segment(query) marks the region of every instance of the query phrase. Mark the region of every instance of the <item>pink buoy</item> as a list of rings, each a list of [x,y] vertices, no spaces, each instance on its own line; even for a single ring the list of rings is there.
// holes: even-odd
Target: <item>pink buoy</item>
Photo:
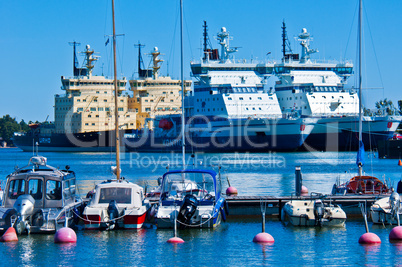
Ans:
[[[402,240],[402,226],[398,226],[394,227],[391,231],[389,235],[389,239],[390,241],[393,240],[393,241]]]
[[[364,244],[376,244],[381,243],[381,241],[379,237],[376,234],[368,232],[368,233],[363,234],[359,239],[359,243]]]
[[[169,243],[173,243],[175,244],[180,243],[184,243],[184,240],[178,237],[174,237],[170,238],[167,242]]]
[[[14,227],[9,227],[7,230],[0,239],[0,242],[9,242],[18,241],[18,238],[15,230]]]
[[[63,227],[57,231],[54,237],[54,242],[57,243],[73,243],[77,242],[77,237],[75,231],[72,229],[67,227]]]
[[[229,187],[228,187],[226,191],[226,195],[237,195],[238,193],[237,189],[235,187],[231,186]]]
[[[253,242],[258,243],[272,243],[274,242],[274,238],[269,234],[265,232],[263,232],[258,234],[253,238]]]

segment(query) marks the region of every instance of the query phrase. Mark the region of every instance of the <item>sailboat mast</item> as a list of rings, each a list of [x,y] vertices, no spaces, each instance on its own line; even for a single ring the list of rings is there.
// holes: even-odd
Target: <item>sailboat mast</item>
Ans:
[[[359,82],[359,145],[362,140],[362,70],[361,72],[362,66],[362,56],[361,52],[362,48],[362,0],[360,0],[359,5],[359,23],[358,27],[359,33],[358,41],[359,51],[359,78],[358,76]]]
[[[183,53],[183,0],[180,0],[180,32],[181,52],[181,78],[182,104],[181,102],[182,110],[181,118],[182,126],[182,130],[181,128],[182,134],[182,153],[183,169],[185,169],[185,118],[184,97],[184,93],[185,95],[184,86],[184,72],[183,68],[184,64]]]
[[[112,9],[113,31],[113,49],[114,71],[114,82],[115,104],[115,139],[116,161],[116,177],[118,182],[120,179],[120,149],[119,134],[119,130],[118,109],[118,88],[117,83],[116,52],[116,42],[115,21],[115,15],[114,4],[114,0],[112,0]]]

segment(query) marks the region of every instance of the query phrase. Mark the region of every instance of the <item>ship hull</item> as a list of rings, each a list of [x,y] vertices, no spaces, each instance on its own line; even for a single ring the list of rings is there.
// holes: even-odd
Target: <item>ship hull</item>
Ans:
[[[207,124],[196,124],[189,127],[185,134],[185,142],[187,151],[196,152],[258,152],[281,151],[294,151],[302,145],[313,128],[317,119],[307,119],[246,119]],[[182,138],[180,134],[172,135],[162,136],[150,135],[146,137],[126,137],[126,147],[128,151],[143,152],[160,152],[181,151],[182,147]]]
[[[317,121],[317,123],[303,145],[302,150],[311,151],[346,151],[357,150],[359,146],[359,118],[352,116],[350,117],[342,117],[322,118]],[[401,116],[387,116],[385,117],[363,117],[362,125],[363,129],[362,137],[366,150],[373,150],[377,149],[380,142],[391,138],[399,125],[401,121]]]
[[[93,132],[74,134],[67,134],[57,133],[45,134],[29,132],[25,134],[14,134],[13,141],[14,145],[23,150],[28,152],[32,151],[34,145],[38,144],[39,148],[39,151],[46,152],[108,152],[115,151],[115,145],[114,140],[115,136],[114,131],[103,131],[101,132]],[[123,136],[124,132],[120,132],[121,136]]]

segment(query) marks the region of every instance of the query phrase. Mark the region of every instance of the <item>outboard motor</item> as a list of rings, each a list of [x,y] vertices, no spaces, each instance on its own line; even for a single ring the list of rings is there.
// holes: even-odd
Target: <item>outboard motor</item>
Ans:
[[[18,217],[14,225],[14,226],[16,230],[17,234],[21,234],[25,231],[29,234],[30,230],[30,226],[28,221],[28,217],[32,215],[34,210],[34,205],[35,201],[33,197],[30,195],[27,194],[19,196],[14,204],[13,209],[17,211]]]
[[[191,223],[191,219],[197,210],[198,202],[197,198],[193,195],[189,194],[184,197],[184,198],[182,206],[180,208],[179,213],[177,219],[180,222],[185,224],[189,224]],[[180,223],[179,228],[180,229],[185,229],[186,227],[185,225],[181,224]]]
[[[117,204],[115,200],[111,200],[108,207],[108,213],[109,217],[108,230],[110,230],[114,228],[116,223],[115,219],[119,217],[119,212],[117,206]]]
[[[325,210],[323,202],[320,200],[316,200],[314,204],[314,208],[315,224],[316,225],[322,226],[322,221],[324,214],[324,210]]]

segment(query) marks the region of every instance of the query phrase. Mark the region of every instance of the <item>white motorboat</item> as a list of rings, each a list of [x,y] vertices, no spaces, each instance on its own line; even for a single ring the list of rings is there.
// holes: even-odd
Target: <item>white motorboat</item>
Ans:
[[[80,197],[76,193],[76,179],[75,174],[67,165],[64,171],[47,165],[47,158],[39,156],[34,156],[30,160],[27,166],[18,169],[7,177],[7,181],[3,200],[3,204],[0,210],[1,217],[0,220],[0,231],[3,232],[12,226],[16,229],[17,234],[28,233],[52,233],[64,226],[72,227],[75,223],[81,206],[83,203]]]
[[[292,200],[286,203],[282,209],[281,218],[283,222],[288,222],[295,226],[344,226],[346,219],[346,213],[337,205],[329,204],[325,203],[320,199],[313,199],[307,200]]]
[[[112,229],[116,226],[123,229],[137,229],[141,228],[146,218],[147,211],[150,206],[149,201],[145,199],[143,188],[135,184],[122,179],[120,181],[114,180],[109,180],[98,184],[95,188],[95,193],[89,203],[85,208],[83,214],[85,226],[85,229]]]
[[[127,181],[122,177],[120,177],[120,148],[119,129],[118,98],[119,94],[117,78],[116,63],[116,39],[114,13],[114,1],[112,0],[113,24],[113,47],[114,69],[114,83],[115,101],[114,105],[115,139],[116,161],[116,167],[112,168],[116,178],[115,180],[108,180],[100,184],[95,187],[95,193],[91,201],[85,208],[83,213],[85,226],[85,229],[105,229],[110,230],[115,228],[136,229],[141,228],[145,220],[147,211],[149,207],[149,203],[145,198],[143,188],[133,183]]]
[[[374,202],[370,209],[371,217],[374,224],[398,224],[401,218],[401,212],[402,210],[400,200],[400,196],[397,192],[393,192],[389,197],[385,197],[378,200]]]
[[[183,229],[187,227],[212,228],[220,224],[221,220],[225,221],[228,214],[228,210],[225,199],[220,195],[220,187],[216,181],[216,174],[213,170],[188,169],[182,170],[169,171],[163,175],[161,190],[161,194],[155,215],[156,223],[158,228],[174,228],[174,219],[178,220],[179,228]]]

